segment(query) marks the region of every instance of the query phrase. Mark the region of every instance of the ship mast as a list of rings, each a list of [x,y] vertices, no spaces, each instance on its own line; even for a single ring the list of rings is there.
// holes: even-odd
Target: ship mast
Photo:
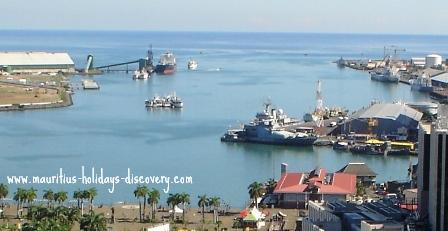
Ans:
[[[316,103],[315,116],[317,116],[316,125],[318,127],[322,127],[323,123],[323,115],[324,111],[323,104],[323,100],[321,86],[321,81],[319,80],[317,81],[316,98]]]

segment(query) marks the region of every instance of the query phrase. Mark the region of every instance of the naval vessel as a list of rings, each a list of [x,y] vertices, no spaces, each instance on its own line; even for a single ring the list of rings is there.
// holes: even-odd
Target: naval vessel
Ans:
[[[278,109],[272,108],[270,103],[265,103],[265,110],[256,114],[256,118],[248,124],[244,124],[242,127],[229,129],[221,138],[221,141],[226,142],[246,142],[270,144],[305,146],[311,145],[316,141],[317,137],[313,132],[305,132],[300,128],[300,124],[298,120],[289,117],[284,113],[282,109]]]

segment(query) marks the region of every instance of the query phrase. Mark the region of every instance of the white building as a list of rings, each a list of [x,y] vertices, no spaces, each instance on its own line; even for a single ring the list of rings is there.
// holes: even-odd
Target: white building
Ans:
[[[442,65],[442,56],[435,54],[429,54],[431,55],[427,55],[425,59],[425,67],[429,68],[432,67],[436,67]]]
[[[5,72],[7,72],[12,74],[17,73],[35,73],[39,72],[44,73],[52,73],[59,72],[70,73],[74,73],[75,71],[74,63],[70,56],[66,53],[33,52],[0,52],[0,69]]]

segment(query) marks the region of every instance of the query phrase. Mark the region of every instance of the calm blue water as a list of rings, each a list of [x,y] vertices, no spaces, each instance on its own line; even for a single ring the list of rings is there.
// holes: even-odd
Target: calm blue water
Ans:
[[[280,163],[287,162],[290,170],[307,171],[317,166],[325,167],[331,171],[341,169],[347,162],[365,162],[379,174],[378,180],[405,179],[410,162],[416,162],[415,158],[361,156],[335,152],[330,148],[301,148],[246,144],[222,144],[219,139],[229,125],[251,120],[257,111],[262,110],[262,104],[268,97],[291,116],[301,118],[304,113],[314,108],[314,92],[317,79],[323,81],[324,104],[328,106],[338,105],[354,110],[366,105],[373,99],[390,102],[396,100],[413,101],[428,100],[427,96],[411,91],[407,84],[389,85],[371,81],[367,73],[346,69],[339,69],[332,62],[341,56],[353,58],[381,58],[384,45],[396,45],[407,49],[403,57],[420,56],[435,52],[444,56],[448,54],[447,37],[437,36],[303,34],[236,33],[99,32],[59,31],[0,31],[0,49],[12,51],[62,51],[70,53],[78,67],[84,66],[87,54],[93,54],[95,66],[143,58],[150,43],[156,56],[169,49],[177,55],[178,71],[174,76],[155,76],[146,81],[133,81],[129,73],[110,73],[94,77],[102,87],[100,91],[77,91],[74,97],[75,106],[59,109],[0,113],[0,182],[6,182],[6,175],[52,176],[63,168],[67,175],[81,175],[81,166],[103,168],[107,176],[127,176],[127,168],[140,175],[193,176],[193,185],[170,185],[170,192],[189,192],[195,200],[198,194],[215,195],[234,206],[242,207],[248,199],[247,186],[254,181],[264,181],[271,177],[279,178]],[[185,108],[181,111],[146,111],[143,101],[156,94],[163,95],[174,91],[184,99]],[[105,203],[117,201],[135,201],[132,193],[136,186],[119,183],[112,195],[107,192],[108,185],[92,185],[99,189],[99,200]],[[63,189],[68,191],[88,187],[82,184],[68,185],[31,185],[39,189],[51,188],[55,190]],[[186,62],[191,57],[199,61],[199,71],[187,72]],[[80,86],[81,77],[72,77],[75,86]],[[166,185],[149,185],[161,189]],[[11,191],[15,191],[16,185],[11,185]]]

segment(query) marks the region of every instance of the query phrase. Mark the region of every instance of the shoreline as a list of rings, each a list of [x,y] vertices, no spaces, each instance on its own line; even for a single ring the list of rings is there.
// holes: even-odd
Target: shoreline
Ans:
[[[38,87],[40,89],[45,89],[50,90],[61,91],[60,95],[61,99],[57,101],[43,102],[38,102],[30,103],[24,102],[20,103],[4,104],[0,105],[0,112],[13,111],[35,110],[42,109],[48,109],[55,108],[68,107],[73,105],[73,101],[72,97],[64,88],[60,87],[37,86],[35,85],[17,83],[5,81],[0,81],[0,85],[4,85],[21,87],[26,88],[34,88]]]

